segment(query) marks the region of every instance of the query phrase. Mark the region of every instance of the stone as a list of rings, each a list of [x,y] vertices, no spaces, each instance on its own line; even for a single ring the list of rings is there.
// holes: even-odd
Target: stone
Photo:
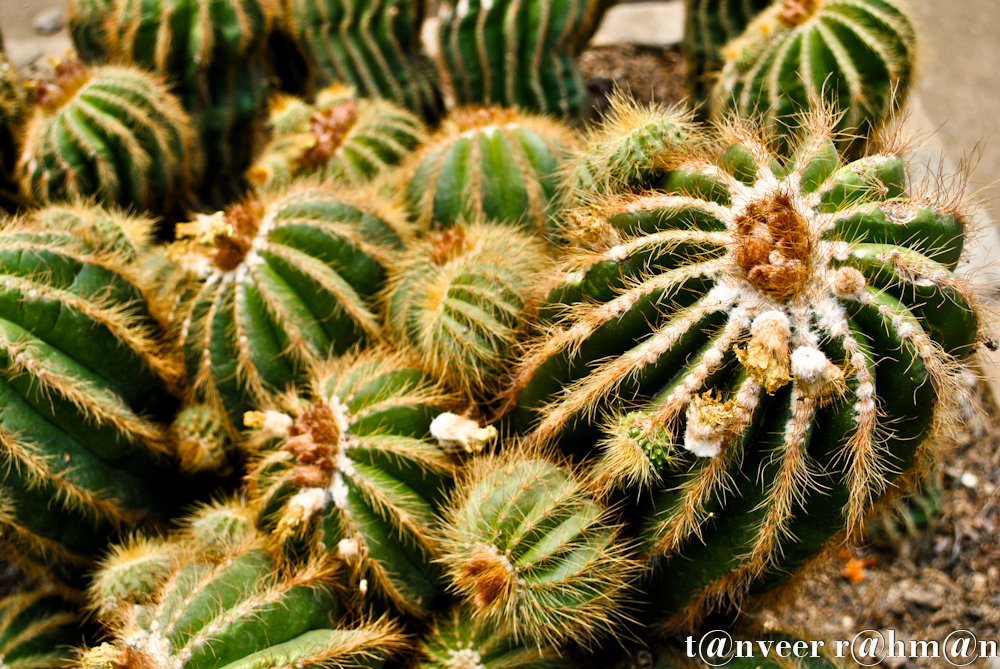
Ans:
[[[50,35],[55,33],[62,29],[64,21],[63,16],[63,10],[60,8],[55,8],[38,13],[33,20],[33,26],[36,32],[42,35]]]
[[[683,35],[684,17],[684,4],[679,0],[656,2],[641,2],[620,4],[610,7],[590,44],[593,47],[627,44],[654,47],[671,47],[680,44]]]

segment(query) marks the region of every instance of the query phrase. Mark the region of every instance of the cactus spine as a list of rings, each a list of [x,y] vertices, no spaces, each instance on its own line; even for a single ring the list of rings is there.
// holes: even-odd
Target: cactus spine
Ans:
[[[80,237],[92,247],[107,254],[116,256],[126,263],[132,263],[151,249],[156,220],[94,205],[75,203],[71,204],[55,204],[32,212],[31,216],[42,230],[57,230],[69,232]]]
[[[405,198],[411,217],[416,220],[422,230],[447,228],[461,221],[476,222],[497,222],[520,226],[541,235],[555,235],[557,223],[552,219],[557,209],[558,173],[576,142],[572,132],[564,126],[540,117],[522,115],[512,110],[496,108],[467,108],[455,112],[445,120],[440,131],[430,138],[424,148],[410,159],[401,172],[406,183]]]
[[[278,10],[276,0],[116,0],[113,13],[107,18],[110,60],[133,64],[154,71],[167,81],[192,117],[193,124],[199,133],[205,158],[205,177],[201,182],[200,194],[213,202],[229,202],[242,191],[242,175],[250,165],[256,141],[264,119],[268,93],[267,38]]]
[[[419,668],[424,669],[464,669],[468,668],[495,669],[552,669],[563,665],[555,649],[549,646],[538,647],[533,645],[519,644],[502,635],[492,625],[474,620],[468,611],[458,605],[437,618],[433,630],[421,642]]]
[[[889,0],[785,0],[775,4],[751,23],[744,36],[726,47],[726,63],[713,95],[716,111],[733,110],[744,116],[759,115],[770,132],[778,135],[785,149],[793,143],[794,117],[823,102],[843,114],[837,129],[854,133],[857,137],[842,136],[839,147],[853,155],[860,152],[871,133],[900,106],[908,90],[915,54],[915,32],[906,14]]]
[[[82,635],[77,630],[77,618],[60,599],[45,591],[8,595],[0,600],[0,665],[20,669],[58,669],[65,666],[72,657],[71,644],[80,641]]]
[[[363,194],[347,194],[325,186],[298,183],[279,191],[235,203],[227,210],[177,226],[181,238],[168,253],[173,257],[159,272],[173,288],[162,301],[161,311],[171,324],[171,336],[183,349],[193,402],[205,402],[235,426],[241,425],[243,413],[258,408],[270,393],[300,379],[328,354],[342,354],[357,343],[379,339],[379,323],[371,305],[386,275],[386,262],[401,245],[394,210]]]
[[[197,474],[207,472],[226,477],[232,470],[232,461],[236,451],[236,442],[233,437],[229,421],[212,406],[200,403],[195,403],[181,409],[170,426],[170,435],[176,447],[177,460],[181,471],[190,474]]]
[[[114,9],[114,0],[69,0],[67,7],[67,23],[69,31],[77,56],[87,64],[98,64],[106,61],[109,39],[107,22]]]
[[[387,172],[415,149],[423,141],[424,130],[420,121],[411,114],[390,103],[380,100],[357,99],[349,89],[333,85],[320,92],[312,106],[299,99],[283,96],[276,98],[272,107],[270,122],[273,138],[246,175],[254,186],[271,186],[284,184],[303,174],[315,174],[349,185],[362,185]]]
[[[38,104],[27,125],[18,168],[22,191],[41,203],[96,198],[100,203],[156,212],[174,211],[188,201],[196,162],[189,119],[177,99],[154,77],[136,68],[107,66],[90,69],[77,60],[59,64],[54,80],[37,89]]]
[[[0,380],[3,414],[0,424],[0,454],[5,516],[26,552],[48,564],[81,564],[96,554],[117,528],[162,513],[171,501],[172,477],[162,458],[170,452],[162,428],[149,417],[169,410],[172,404],[164,391],[164,380],[177,381],[173,362],[160,357],[153,335],[157,331],[139,291],[130,280],[130,271],[114,256],[105,256],[71,233],[39,230],[26,223],[0,231],[0,263],[6,276],[0,296],[0,356],[4,362]]]
[[[480,457],[471,463],[446,510],[442,531],[443,561],[452,589],[469,608],[473,619],[518,642],[557,646],[570,641],[586,644],[628,620],[622,604],[628,597],[630,581],[636,570],[608,517],[572,473],[540,457],[511,448],[505,454]]]
[[[541,336],[515,373],[513,423],[528,429],[528,443],[557,441],[580,450],[596,438],[597,416],[609,414],[598,475],[605,486],[659,490],[646,514],[645,548],[651,555],[672,556],[658,573],[664,582],[654,597],[677,625],[692,622],[715,603],[778,584],[845,526],[856,533],[866,512],[900,473],[915,468],[932,450],[927,436],[953,413],[947,409],[961,391],[955,365],[977,341],[977,315],[966,285],[952,274],[962,249],[962,211],[949,196],[933,193],[907,198],[902,160],[893,155],[876,155],[843,166],[831,139],[830,122],[816,120],[792,160],[781,166],[755,133],[735,125],[726,132],[732,144],[722,155],[697,157],[671,171],[660,192],[608,199],[585,213],[606,236],[568,266],[542,309],[568,308],[568,316]]]
[[[503,226],[489,225],[458,226],[437,234],[409,250],[392,277],[386,292],[388,330],[394,340],[435,376],[470,398],[484,396],[496,389],[500,375],[507,368],[526,316],[528,296],[534,280],[548,263],[542,241]]]
[[[709,101],[712,87],[712,79],[725,65],[724,50],[726,44],[738,38],[754,18],[771,4],[773,0],[686,0],[682,51],[687,65],[686,80],[688,92],[694,104],[703,105]]]
[[[422,0],[394,0],[363,2],[343,0],[285,0],[285,14],[289,32],[296,38],[311,68],[313,77],[320,87],[335,83],[351,85],[363,96],[384,98],[429,120],[437,118],[441,110],[441,99],[430,63],[420,51],[420,32],[424,19],[426,3]]]
[[[258,540],[252,538],[217,561],[190,556],[178,561],[171,576],[157,589],[150,604],[129,607],[119,620],[112,621],[112,640],[82,654],[78,664],[81,669],[108,669],[115,667],[175,666],[185,669],[250,666],[274,668],[301,663],[305,666],[355,667],[367,659],[374,668],[404,647],[403,639],[392,625],[382,622],[354,629],[332,628],[339,612],[332,585],[333,571],[315,562],[295,570],[276,571],[266,551],[260,548]]]
[[[441,60],[459,105],[495,105],[512,107],[569,118],[586,117],[588,110],[586,88],[576,60],[597,28],[610,2],[606,0],[498,0],[494,2],[483,0],[449,1],[440,6],[438,36]]]
[[[443,485],[450,482],[452,468],[443,449],[429,439],[433,422],[450,399],[428,375],[402,364],[400,359],[374,353],[354,360],[346,359],[317,371],[312,381],[308,401],[293,394],[266,411],[246,415],[252,442],[263,454],[250,476],[260,512],[260,525],[275,536],[289,554],[300,555],[326,551],[347,568],[356,599],[374,598],[409,614],[426,612],[440,593],[435,570],[430,565],[437,551],[430,533]]]

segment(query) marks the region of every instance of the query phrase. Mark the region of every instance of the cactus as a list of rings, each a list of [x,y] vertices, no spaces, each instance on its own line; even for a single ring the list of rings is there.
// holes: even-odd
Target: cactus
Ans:
[[[262,528],[272,533],[289,554],[301,556],[319,551],[330,553],[350,571],[351,586],[359,600],[375,598],[411,615],[426,612],[439,594],[438,577],[429,560],[437,553],[429,531],[445,484],[450,481],[452,468],[443,449],[431,440],[432,423],[450,400],[439,385],[422,372],[404,365],[399,358],[376,353],[342,360],[314,373],[308,400],[292,393],[265,411],[246,414],[251,444],[262,453],[250,476]]]
[[[196,162],[189,119],[177,99],[154,77],[136,68],[113,66],[88,68],[79,61],[66,61],[58,65],[54,79],[36,89],[37,104],[25,130],[23,145],[17,168],[23,192],[41,204],[92,198],[101,203],[161,213],[182,209],[190,195]]]
[[[387,327],[392,338],[433,375],[470,398],[486,396],[498,387],[500,374],[505,371],[513,356],[513,350],[526,317],[528,296],[535,279],[548,263],[541,241],[504,226],[490,225],[457,226],[437,234],[409,250],[392,276],[386,292]]]
[[[27,99],[14,67],[8,60],[2,45],[2,35],[0,35],[0,210],[15,210],[25,204],[18,192],[15,168],[19,150],[17,141],[22,123],[27,114]]]
[[[578,152],[569,174],[569,204],[584,204],[595,195],[606,195],[614,193],[640,192],[652,188],[676,165],[683,161],[690,150],[687,146],[696,141],[697,133],[691,113],[681,108],[658,105],[642,106],[623,94],[615,93],[609,97],[610,106],[600,125],[592,130],[583,144],[586,148]]]
[[[712,81],[725,64],[724,46],[740,36],[755,17],[772,4],[773,0],[686,0],[682,52],[687,66],[686,75],[687,90],[692,102],[700,107],[710,100]]]
[[[42,230],[53,231],[57,230],[69,232],[81,237],[90,246],[103,252],[117,256],[127,263],[133,262],[151,249],[156,220],[90,204],[55,204],[32,212],[31,216]]]
[[[896,155],[875,155],[843,166],[832,141],[832,121],[815,118],[793,159],[781,166],[755,131],[731,123],[725,134],[732,145],[718,157],[708,154],[680,165],[663,181],[664,192],[612,197],[580,214],[605,236],[568,263],[540,311],[550,323],[519,366],[509,395],[512,425],[528,430],[527,443],[558,442],[579,455],[598,438],[599,421],[605,435],[596,475],[605,489],[653,489],[654,508],[645,509],[644,547],[653,556],[674,555],[657,573],[663,583],[651,594],[674,623],[690,623],[715,603],[778,584],[845,526],[856,534],[867,511],[898,475],[933,457],[931,434],[954,414],[951,403],[962,393],[957,364],[977,343],[977,311],[967,285],[952,274],[963,247],[963,211],[955,196],[932,192],[907,198],[903,163]]]
[[[759,115],[770,132],[776,134],[784,151],[794,143],[795,117],[823,103],[844,114],[837,128],[852,133],[842,135],[838,147],[850,156],[858,155],[873,131],[902,104],[909,86],[915,53],[915,32],[905,13],[889,0],[783,0],[756,18],[740,39],[726,46],[726,62],[713,94],[715,112],[733,110],[744,116]]]
[[[22,669],[58,669],[67,665],[73,654],[69,646],[81,640],[82,635],[77,628],[77,618],[60,599],[49,592],[41,591],[8,595],[0,600],[0,666]]]
[[[512,448],[502,454],[481,457],[470,463],[447,508],[441,532],[443,558],[452,590],[470,609],[472,619],[517,642],[557,646],[570,641],[587,644],[629,620],[624,608],[637,564],[629,558],[627,546],[620,542],[606,512],[590,497],[585,484],[568,471],[528,451]]]
[[[3,361],[0,432],[0,475],[5,519],[25,552],[49,565],[82,565],[102,550],[116,529],[168,511],[178,488],[163,458],[170,453],[164,431],[152,418],[173,408],[164,386],[175,383],[180,372],[172,360],[160,356],[155,325],[127,267],[115,256],[105,256],[71,233],[41,230],[27,220],[0,230],[0,263],[6,276],[0,304],[0,346]]]
[[[100,64],[106,62],[109,38],[107,22],[114,9],[114,0],[69,0],[67,7],[67,25],[77,56],[87,64]]]
[[[510,639],[498,633],[493,626],[473,620],[468,611],[458,606],[437,617],[433,630],[421,641],[419,669],[552,669],[564,665],[555,649],[549,646],[540,647],[515,643]]]
[[[356,2],[345,0],[285,0],[285,17],[288,32],[294,36],[302,50],[319,87],[339,83],[353,86],[363,97],[382,97],[429,120],[435,120],[441,112],[442,102],[430,61],[420,52],[420,31],[424,20],[425,4],[424,0],[389,0],[385,2]]]
[[[263,127],[269,86],[268,79],[267,40],[279,5],[275,0],[116,0],[113,13],[107,18],[109,60],[137,65],[150,70],[167,80],[191,116],[205,156],[205,178],[200,181],[200,195],[218,207],[230,201],[243,191],[242,175],[250,164]]]
[[[397,212],[364,193],[344,193],[326,186],[297,183],[282,190],[244,200],[215,215],[203,215],[176,228],[182,240],[174,244],[155,275],[170,289],[161,291],[160,312],[171,325],[171,338],[183,347],[190,387],[189,403],[202,402],[234,426],[241,425],[243,413],[258,408],[270,393],[306,376],[309,368],[330,354],[341,354],[357,344],[380,338],[379,321],[371,308],[386,273],[386,263],[401,244]]]
[[[287,96],[277,96],[273,101],[270,119],[272,139],[247,174],[248,181],[258,187],[284,184],[303,174],[316,174],[337,182],[355,186],[365,184],[394,167],[422,142],[424,131],[422,125],[416,117],[390,103],[380,100],[357,99],[349,89],[332,85],[320,92],[315,103],[311,105],[301,100]]]
[[[576,60],[594,33],[611,1],[607,0],[587,0],[583,2],[564,0],[449,0],[440,5],[438,36],[441,63],[459,105],[479,104],[512,107],[569,118],[585,117],[589,111],[586,88]]]
[[[176,447],[177,459],[181,471],[190,474],[211,473],[221,476],[228,476],[232,471],[238,438],[231,434],[230,423],[211,406],[200,403],[195,403],[181,409],[170,426],[170,435]]]
[[[565,126],[540,117],[522,115],[513,110],[494,108],[467,108],[455,112],[445,120],[440,131],[430,138],[423,149],[412,157],[400,172],[405,182],[405,199],[411,216],[423,230],[449,227],[461,221],[476,222],[500,222],[519,226],[543,235],[555,235],[557,228],[554,218],[558,207],[559,172],[576,143],[573,133]]]
[[[206,669],[247,666],[266,668],[294,665],[340,667],[370,666],[377,669],[385,659],[405,648],[404,639],[391,624],[380,622],[353,629],[335,627],[338,607],[332,586],[336,571],[315,562],[296,570],[276,571],[267,552],[260,547],[259,540],[253,537],[218,560],[203,560],[191,555],[177,563],[173,575],[157,588],[149,604],[131,606],[119,619],[112,621],[112,640],[84,652],[76,665],[80,669],[137,668],[155,666],[174,666],[184,669]]]

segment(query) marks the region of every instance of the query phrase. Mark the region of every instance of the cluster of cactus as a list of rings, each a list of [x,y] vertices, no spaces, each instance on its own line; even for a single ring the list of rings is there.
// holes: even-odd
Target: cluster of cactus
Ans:
[[[955,273],[968,216],[959,196],[914,188],[893,145],[854,161],[838,128],[873,129],[891,105],[875,108],[887,86],[904,86],[912,46],[907,24],[887,0],[853,0],[851,31],[882,29],[856,39],[894,62],[880,83],[844,78],[873,114],[854,114],[854,97],[808,90],[799,107],[751,104],[713,129],[697,125],[692,111],[614,98],[604,124],[585,134],[524,109],[579,116],[584,92],[573,60],[609,3],[599,0],[466,0],[442,5],[441,56],[458,102],[522,107],[461,107],[429,134],[417,116],[437,117],[439,96],[416,45],[425,3],[295,0],[74,0],[69,17],[80,54],[97,65],[62,62],[53,81],[34,86],[35,110],[23,134],[5,119],[24,119],[19,86],[0,87],[0,129],[15,139],[22,188],[34,200],[0,229],[0,546],[42,589],[0,601],[0,665],[54,666],[59,635],[87,633],[87,648],[69,661],[76,669],[354,667],[410,662],[443,669],[558,667],[568,658],[617,667],[623,647],[697,627],[710,615],[749,608],[750,596],[774,590],[840,537],[856,538],[874,506],[911,482],[936,457],[935,438],[954,420],[961,364],[982,338],[975,296]],[[746,28],[741,68],[754,50],[813,61],[834,28],[847,0],[780,2],[751,22],[759,2],[689,2],[699,86],[727,51],[720,43]],[[293,36],[321,89],[314,99],[272,95],[268,48],[276,29]],[[86,607],[98,630],[70,628],[54,593]],[[657,667],[692,666],[683,654],[664,652]],[[786,134],[787,114],[820,106]],[[720,87],[732,86],[736,65],[725,65]]]

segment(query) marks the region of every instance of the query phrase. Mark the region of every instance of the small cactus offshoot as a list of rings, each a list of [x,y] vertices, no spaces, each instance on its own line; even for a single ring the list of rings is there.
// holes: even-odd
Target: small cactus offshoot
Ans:
[[[408,614],[420,614],[428,611],[441,591],[431,560],[438,554],[430,531],[446,485],[450,483],[453,468],[444,449],[432,440],[433,422],[451,401],[439,384],[393,355],[373,353],[355,359],[346,358],[315,373],[305,398],[292,393],[278,399],[274,406],[245,415],[252,448],[262,454],[250,476],[262,525],[292,557],[326,552],[343,565],[358,604],[372,597]]]
[[[442,529],[443,558],[451,588],[468,607],[473,620],[518,643],[557,646],[570,641],[585,644],[614,631],[629,618],[624,610],[638,565],[631,560],[607,514],[590,496],[585,485],[573,473],[541,457],[512,448],[500,455],[484,456],[471,462],[446,511]]]
[[[420,645],[419,669],[555,669],[566,664],[552,646],[540,646],[530,643],[516,643],[508,637],[501,634],[489,623],[475,620],[467,608],[454,605],[451,610],[438,616],[431,632],[425,636]]]

